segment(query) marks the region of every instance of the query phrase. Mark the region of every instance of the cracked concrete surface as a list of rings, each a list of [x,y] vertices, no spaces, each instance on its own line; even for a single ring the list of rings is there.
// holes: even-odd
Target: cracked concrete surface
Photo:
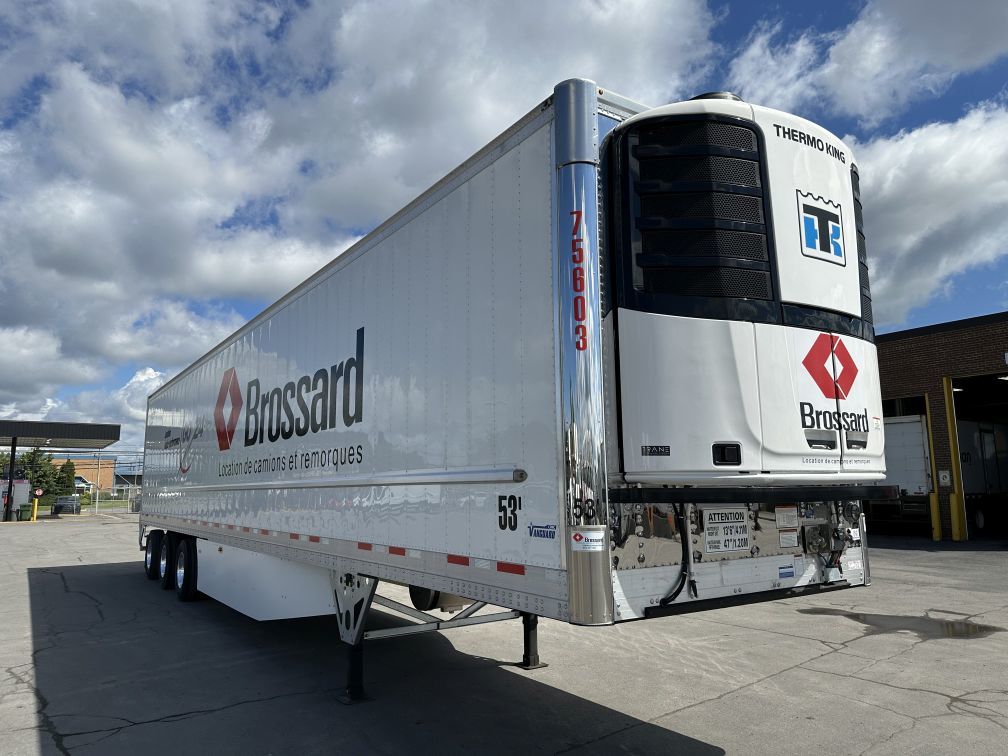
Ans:
[[[510,665],[521,656],[521,624],[503,623],[371,643],[366,660],[366,681],[372,701],[349,708],[337,703],[346,668],[333,618],[256,623],[209,599],[184,605],[143,577],[134,517],[80,517],[0,527],[0,754],[92,754],[192,752],[259,753],[527,752],[536,753],[811,753],[873,754],[1002,752],[1008,727],[1008,631],[970,635],[968,623],[1008,629],[1008,554],[1003,543],[937,547],[927,541],[877,540],[872,553],[873,587],[817,594],[600,628],[579,628],[550,621],[540,622],[540,653],[550,667],[527,673]],[[374,612],[371,627],[401,624],[390,613]]]

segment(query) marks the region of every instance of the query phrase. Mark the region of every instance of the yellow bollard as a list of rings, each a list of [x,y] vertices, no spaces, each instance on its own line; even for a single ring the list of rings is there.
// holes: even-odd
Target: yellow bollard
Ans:
[[[31,521],[33,522],[37,521],[38,497],[33,497],[33,503]]]

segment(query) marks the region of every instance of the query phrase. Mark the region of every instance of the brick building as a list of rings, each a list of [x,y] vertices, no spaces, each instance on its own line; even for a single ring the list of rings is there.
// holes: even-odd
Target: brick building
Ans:
[[[83,477],[93,484],[97,484],[100,491],[105,492],[111,491],[115,483],[115,475],[116,457],[109,455],[100,457],[100,463],[94,454],[86,455],[53,455],[53,464],[59,467],[68,459],[74,463],[75,475]]]
[[[933,538],[959,540],[988,536],[1005,536],[1008,505],[1008,312],[881,335],[877,337],[883,406],[887,430],[887,460],[890,423],[896,419],[919,417],[925,440],[925,460],[929,454],[929,489],[921,496],[905,495],[897,509],[874,505],[878,519],[903,532],[929,532]]]

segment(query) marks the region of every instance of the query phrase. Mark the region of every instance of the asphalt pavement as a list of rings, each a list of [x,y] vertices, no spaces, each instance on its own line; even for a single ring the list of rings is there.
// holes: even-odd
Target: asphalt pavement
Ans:
[[[935,544],[925,540],[876,539],[871,552],[874,585],[597,628],[581,628],[543,619],[539,626],[539,649],[545,668],[527,672],[513,665],[522,655],[521,623],[514,621],[371,642],[364,671],[370,701],[347,707],[337,701],[345,683],[345,658],[333,617],[257,623],[210,599],[182,604],[143,575],[135,515],[65,517],[59,520],[0,525],[0,754],[157,754],[459,753],[908,754],[1004,752],[1008,723],[1008,543]],[[404,621],[382,609],[373,612],[369,627],[395,627]]]

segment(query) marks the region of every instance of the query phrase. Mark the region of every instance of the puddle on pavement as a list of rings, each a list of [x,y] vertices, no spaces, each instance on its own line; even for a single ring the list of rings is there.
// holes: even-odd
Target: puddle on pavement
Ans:
[[[996,632],[1003,632],[1004,628],[981,624],[966,620],[943,619],[924,616],[910,616],[863,613],[829,608],[809,608],[797,610],[802,614],[841,617],[853,620],[869,627],[868,635],[901,632],[913,632],[922,640],[946,638],[961,639],[973,639],[986,637]]]

